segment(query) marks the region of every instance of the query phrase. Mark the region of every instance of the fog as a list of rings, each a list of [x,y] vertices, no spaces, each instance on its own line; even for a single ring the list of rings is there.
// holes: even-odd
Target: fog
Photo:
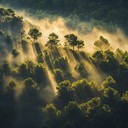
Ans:
[[[21,10],[15,10],[16,15],[18,16],[22,16],[23,18],[23,29],[25,30],[25,34],[24,41],[25,39],[27,43],[28,41],[27,48],[28,49],[27,53],[24,53],[23,50],[19,44],[16,47],[15,43],[16,45],[20,40],[18,39],[13,41],[13,49],[14,48],[15,48],[20,52],[19,56],[14,58],[10,52],[11,51],[6,50],[7,45],[3,43],[1,43],[0,47],[3,48],[7,55],[6,58],[12,65],[16,63],[21,63],[26,61],[27,60],[31,60],[36,63],[36,56],[32,46],[32,41],[31,39],[27,40],[29,30],[32,28],[37,28],[41,33],[42,31],[42,37],[38,39],[38,41],[42,46],[42,51],[46,49],[45,44],[47,43],[49,34],[53,32],[59,36],[60,43],[61,45],[59,49],[59,52],[61,56],[69,58],[68,59],[69,66],[72,74],[72,75],[76,77],[76,79],[80,79],[80,74],[75,72],[74,68],[79,62],[73,55],[73,53],[68,50],[66,51],[63,49],[65,41],[66,41],[64,37],[65,35],[73,33],[77,36],[79,40],[83,40],[85,42],[85,46],[81,50],[81,51],[85,51],[86,53],[90,54],[94,53],[97,49],[96,50],[96,46],[94,46],[94,42],[99,39],[100,36],[102,36],[108,40],[113,51],[114,51],[118,48],[122,49],[123,51],[128,50],[128,39],[125,35],[121,29],[117,28],[115,32],[114,33],[110,33],[104,30],[96,28],[95,26],[91,25],[91,23],[79,21],[77,18],[75,23],[75,21],[71,21],[72,19],[65,18],[58,16],[52,17],[48,14],[43,18],[38,19],[35,15],[33,16],[24,10],[20,11]],[[106,75],[101,72],[101,70],[99,74],[99,71],[94,65],[83,60],[82,62],[84,63],[89,75],[88,79],[90,80],[94,80],[98,83],[101,83]],[[55,95],[56,95],[57,91],[56,89],[57,83],[52,73],[48,67],[47,66],[48,72],[48,77],[50,81],[51,85],[51,87]],[[69,20],[71,24],[72,23],[70,27]],[[19,38],[19,34],[18,33],[18,37],[15,38]],[[76,47],[74,51],[77,51]],[[0,56],[3,57],[2,53]]]

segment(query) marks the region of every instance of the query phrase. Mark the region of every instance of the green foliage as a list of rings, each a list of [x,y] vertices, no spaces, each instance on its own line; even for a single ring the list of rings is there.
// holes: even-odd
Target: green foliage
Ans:
[[[25,79],[23,84],[24,84],[26,89],[33,88],[37,89],[38,88],[36,83],[34,82],[32,78],[28,78],[26,79]]]
[[[104,96],[108,98],[110,98],[114,97],[119,98],[120,96],[117,90],[112,89],[114,88],[109,87],[105,89],[104,92]]]
[[[55,47],[58,43],[59,42],[58,37],[55,33],[51,33],[48,38],[49,39],[46,45],[47,46],[51,48],[53,48],[54,45]]]
[[[79,105],[79,104],[74,101],[72,102],[68,102],[70,103],[66,106],[65,107],[62,114],[62,118],[64,123],[62,128],[64,127],[65,128],[64,126],[71,128],[78,128],[80,126],[84,126],[82,125],[86,124],[87,120],[87,118],[82,111]]]
[[[101,62],[105,60],[105,56],[103,51],[97,51],[93,54],[93,58],[96,59],[94,60],[100,63]]]
[[[13,1],[3,0],[2,2],[6,4],[9,3],[13,6],[14,6],[25,9],[26,8],[30,12],[35,15],[41,17],[47,17],[46,12],[50,13],[52,16],[55,15],[62,15],[60,16],[71,18],[71,22],[72,21],[69,26],[70,27],[72,28],[73,24],[76,20],[76,17],[81,20],[83,21],[87,21],[91,22],[94,26],[98,27],[101,29],[105,29],[111,32],[115,31],[117,27],[119,27],[123,28],[125,32],[128,32],[127,22],[126,21],[128,14],[127,7],[126,5],[128,4],[127,0],[114,0],[111,2],[106,1],[108,0],[101,1],[103,0],[99,0],[98,3],[96,0],[92,0],[91,2],[88,0],[85,1],[81,0],[61,0],[63,1],[55,0],[38,0],[38,2],[35,2],[35,0],[31,0],[27,1],[23,0],[17,0]],[[112,7],[115,6],[115,8]],[[103,13],[106,12],[106,14]]]
[[[93,59],[95,64],[99,65],[99,66],[104,72],[109,73],[113,75],[113,74],[117,74],[117,72],[119,68],[119,63],[114,54],[115,53],[110,50],[105,50],[107,51],[102,52],[104,51],[97,51],[93,54],[93,58],[95,59]]]
[[[70,100],[71,101],[74,100],[73,90],[71,86],[70,81],[66,80],[62,82],[61,82],[57,88],[58,92],[57,90],[58,100],[58,104],[60,108],[61,106],[61,108],[68,104]]]
[[[103,93],[104,97],[104,103],[109,105],[112,106],[116,106],[120,99],[120,95],[118,91],[110,87],[109,87],[105,89],[104,90],[104,95]]]
[[[102,83],[101,87],[104,88],[113,87],[111,88],[116,88],[115,85],[116,85],[116,81],[111,77],[113,76],[108,76]]]
[[[51,33],[48,38],[49,39],[48,44],[55,48],[44,52],[45,55],[42,54],[41,49],[38,53],[37,60],[39,62],[35,62],[28,60],[19,64],[14,65],[10,60],[8,61],[1,62],[0,67],[0,127],[5,128],[23,128],[21,127],[27,128],[31,127],[36,128],[36,127],[57,128],[104,128],[127,128],[128,126],[127,120],[128,106],[128,89],[127,85],[128,81],[128,52],[117,48],[116,52],[109,50],[110,46],[108,40],[101,36],[98,41],[95,42],[95,45],[100,49],[94,53],[89,59],[84,51],[78,52],[80,48],[84,47],[84,43],[82,40],[78,40],[77,36],[73,34],[66,35],[65,38],[69,46],[76,47],[78,48],[78,51],[76,52],[67,48],[68,50],[74,57],[79,63],[75,67],[75,71],[79,72],[82,75],[78,78],[71,78],[76,75],[70,73],[71,69],[69,68],[69,64],[68,59],[63,57],[59,54],[59,50],[55,46],[59,43],[58,37],[55,33]],[[5,26],[8,25],[15,32],[10,32],[11,34],[6,34],[6,30],[2,28],[0,32],[1,39],[5,38],[4,40],[6,44],[8,44],[10,51],[7,50],[8,53],[12,53],[14,57],[18,56],[17,49],[13,49],[12,45],[16,39],[14,39],[16,33],[20,31],[21,41],[23,47],[23,40],[22,40],[24,32],[16,25],[22,26],[22,17],[16,17],[14,11],[10,9],[0,9],[0,17],[1,27],[5,22]],[[57,9],[64,9],[72,12],[77,6],[79,3],[79,8],[75,10],[73,15],[77,16],[76,12],[85,10],[82,6],[85,1],[79,2],[74,0],[70,1],[66,0],[62,2],[58,0],[52,1],[53,0],[47,1],[36,1],[34,6],[45,4],[44,8],[48,6],[53,9],[56,4]],[[89,61],[96,68],[101,71],[106,75],[105,79],[96,85],[94,81],[89,81],[90,77],[89,78],[86,70],[88,70],[84,62]],[[56,80],[55,83],[61,83],[57,85],[57,91],[56,95],[54,95],[50,86],[53,81],[50,81],[47,72],[47,68],[51,70],[52,75],[54,75]],[[97,6],[99,7],[101,2],[91,2],[89,1],[87,5],[84,6],[93,8],[96,11],[88,15],[103,15],[103,12],[99,10],[96,10]],[[42,35],[37,29],[30,29],[29,34],[35,41]],[[107,7],[106,2],[110,3],[106,0],[102,1],[106,7],[103,6],[101,10],[107,11]],[[110,9],[109,18],[112,15],[116,15],[115,11]],[[36,48],[40,48],[39,43],[34,43]],[[27,0],[26,3],[30,5],[32,1]],[[89,10],[84,11],[85,15]],[[100,76],[104,78],[101,72]],[[79,13],[83,17],[83,13]],[[65,7],[59,5],[65,5],[66,9]],[[69,58],[71,63],[72,59]],[[121,5],[121,2],[117,3]],[[100,19],[100,16],[96,17]],[[24,44],[26,41],[24,38]],[[109,2],[112,4],[113,1]],[[3,59],[2,54],[1,57]]]
[[[60,119],[58,118],[60,114],[59,110],[55,107],[55,105],[51,103],[52,104],[47,104],[46,107],[43,108],[43,115],[44,113],[46,118],[47,117],[44,123],[46,123],[42,125],[44,125],[45,128],[45,126],[49,128],[50,127],[57,127],[57,124],[60,123],[56,121]]]
[[[52,115],[54,115],[54,117],[57,113],[57,109],[54,104],[47,104],[47,105],[44,109],[43,107],[43,112],[44,112],[51,116]]]
[[[32,36],[30,37],[34,39],[34,43],[39,37],[43,36],[42,35],[41,31],[40,33],[38,29],[34,28],[35,29],[30,29],[29,33],[28,34],[28,35]]]
[[[68,60],[65,56],[65,59],[64,57],[61,57],[57,58],[54,62],[54,67],[57,68],[62,69],[63,70],[68,69]]]
[[[73,48],[74,50],[74,48],[77,44],[77,36],[73,34],[68,34],[70,35],[66,35],[64,36],[69,46],[72,46]]]
[[[21,64],[20,66],[19,64],[18,71],[21,76],[22,77],[26,79],[26,78],[30,77],[34,79],[37,83],[42,84],[40,83],[45,83],[47,79],[47,72],[45,67],[41,64],[35,64],[34,62],[30,61],[26,61],[26,62]]]
[[[80,105],[81,109],[89,116],[92,116],[98,107],[100,106],[101,102],[101,98],[100,97],[97,97],[93,98],[87,102]]]
[[[4,16],[8,16],[4,18],[6,19],[4,20],[10,19],[15,16],[15,11],[9,8],[9,9],[0,8],[0,14],[2,17],[3,18]],[[3,20],[4,19],[2,19],[2,20]]]
[[[95,87],[92,83],[93,82],[89,82],[85,79],[82,79],[77,81],[73,83],[72,82],[72,87],[74,91],[76,98],[77,101],[79,102],[83,102],[88,100],[96,96],[97,96],[98,92],[97,94],[97,89]]]

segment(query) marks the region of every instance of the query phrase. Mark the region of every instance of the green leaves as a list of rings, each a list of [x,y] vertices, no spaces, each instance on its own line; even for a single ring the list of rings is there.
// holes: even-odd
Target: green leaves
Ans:
[[[58,37],[55,33],[51,33],[48,38],[49,39],[46,45],[47,46],[50,48],[52,48],[58,44],[59,42]]]
[[[65,37],[68,44],[68,45],[73,47],[74,50],[74,46],[78,45],[77,44],[77,36],[73,35],[75,34],[70,34],[68,35],[63,36]]]
[[[34,40],[35,42],[39,37],[43,36],[42,35],[41,31],[40,33],[38,29],[34,28],[35,29],[30,29],[29,33],[27,34],[30,35]]]
[[[67,46],[72,46],[73,47],[73,51],[75,46],[79,49],[78,50],[84,46],[84,41],[80,40],[79,41],[77,36],[73,34],[68,34],[70,35],[66,35],[64,36],[67,42],[65,42],[69,45]]]

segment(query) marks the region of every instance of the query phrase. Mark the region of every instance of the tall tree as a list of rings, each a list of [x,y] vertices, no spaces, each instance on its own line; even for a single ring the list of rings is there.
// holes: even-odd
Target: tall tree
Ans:
[[[38,41],[38,38],[42,36],[42,34],[38,29],[34,28],[35,29],[30,29],[29,33],[27,34],[31,36],[31,39],[32,37],[35,43],[37,39]]]
[[[70,35],[66,35],[64,36],[68,44],[68,45],[73,47],[73,51],[74,49],[74,48],[77,44],[77,36],[73,34],[68,34]]]
[[[51,49],[54,45],[55,47],[58,43],[59,42],[58,37],[55,33],[51,33],[48,38],[49,39],[46,45],[47,47],[48,45]]]

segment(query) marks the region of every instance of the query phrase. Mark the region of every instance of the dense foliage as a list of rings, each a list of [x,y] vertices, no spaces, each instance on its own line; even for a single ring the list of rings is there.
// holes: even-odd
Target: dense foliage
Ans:
[[[37,29],[30,29],[29,34],[33,40],[29,40],[25,37],[22,36],[24,32],[22,29],[22,18],[16,16],[12,9],[0,9],[0,15],[6,20],[1,23],[7,25],[6,18],[11,18],[11,23],[16,25],[19,32],[15,34],[9,35],[6,29],[1,28],[0,33],[0,57],[2,58],[0,62],[0,127],[5,128],[127,128],[128,126],[128,84],[128,52],[118,49],[114,52],[112,51],[108,40],[101,36],[98,40],[94,42],[94,46],[99,49],[92,54],[89,54],[81,50],[84,45],[84,41],[78,41],[77,36],[73,34],[69,34],[65,36],[68,46],[58,46],[58,37],[55,33],[51,33],[48,38],[48,41],[46,46],[38,42],[38,37],[41,37],[42,33]],[[31,46],[35,57],[35,60],[30,59],[29,47]],[[56,86],[56,91],[52,88]],[[16,23],[14,19],[19,20]],[[74,47],[78,47],[77,51]],[[80,47],[77,46],[80,42]],[[16,31],[12,29],[13,33]],[[9,54],[11,57],[7,58]],[[26,58],[23,61],[22,58]]]
[[[73,20],[80,19],[86,21],[92,21],[92,24],[99,27],[101,26],[107,29],[112,31],[113,30],[113,26],[118,26],[124,29],[126,33],[127,32],[128,32],[127,22],[128,20],[128,8],[127,10],[128,1],[126,0],[90,0],[48,0],[26,0],[28,1],[22,0],[15,0],[11,1],[5,0],[0,0],[3,3],[9,3],[13,6],[32,9],[33,10],[32,13],[35,13],[35,10],[39,10],[38,11],[37,15],[42,12],[40,10],[46,11],[52,14],[59,15],[67,17],[71,17]]]

